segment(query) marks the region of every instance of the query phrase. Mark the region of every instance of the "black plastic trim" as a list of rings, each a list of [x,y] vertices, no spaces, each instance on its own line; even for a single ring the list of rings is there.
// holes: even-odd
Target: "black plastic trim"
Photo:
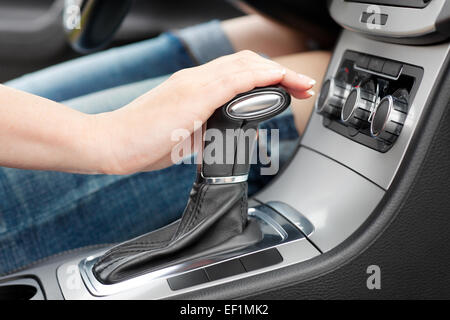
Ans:
[[[431,0],[344,0],[347,2],[353,2],[371,4],[382,5],[399,7],[416,8],[424,8],[429,4]]]
[[[414,100],[414,99],[423,76],[423,69],[420,67],[393,60],[387,58],[374,56],[350,50],[347,50],[343,55],[339,65],[338,72],[344,68],[346,62],[353,61],[357,66],[367,62],[367,68],[363,68],[364,71],[357,70],[358,73],[374,77],[378,79],[386,80],[384,76],[390,76],[387,72],[383,76],[373,75],[371,71],[381,74],[386,63],[398,64],[402,67],[401,75],[405,75],[414,79],[414,81],[409,89],[409,107]],[[329,129],[365,146],[383,153],[388,151],[393,145],[392,143],[386,143],[374,138],[371,136],[369,127],[363,127],[358,130],[346,125],[338,118],[335,117],[323,116],[323,125]],[[333,76],[338,78],[339,74]]]
[[[173,291],[179,290],[232,276],[247,272],[250,272],[277,264],[283,261],[283,258],[276,248],[273,248],[261,251],[238,258],[227,261],[208,267],[199,269],[179,275],[167,279],[168,284]]]
[[[450,298],[450,275],[448,271],[450,267],[450,242],[449,238],[450,220],[448,213],[450,202],[448,195],[450,176],[449,156],[450,136],[450,75],[447,58],[442,71],[437,79],[436,84],[425,106],[424,114],[419,123],[398,173],[387,193],[366,222],[352,235],[337,247],[311,260],[225,285],[210,288],[177,298],[213,299],[217,298],[302,299],[338,299],[351,298],[356,299],[379,298],[385,299],[400,298]],[[366,268],[373,264],[378,264],[382,271],[382,290],[369,290],[366,286],[367,277]],[[429,163],[443,147],[447,147],[437,160],[447,159],[437,169],[440,174],[439,180],[432,176],[433,185],[421,185],[421,179],[426,178],[431,173]]]

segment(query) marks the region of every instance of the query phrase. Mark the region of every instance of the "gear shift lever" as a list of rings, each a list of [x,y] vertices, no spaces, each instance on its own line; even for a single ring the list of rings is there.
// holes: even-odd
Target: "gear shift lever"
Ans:
[[[206,136],[214,131],[216,138],[205,142],[201,155],[202,162],[198,171],[197,179],[193,186],[188,203],[181,218],[167,226],[123,243],[111,249],[98,259],[93,268],[94,276],[104,284],[116,283],[154,270],[218,252],[224,252],[254,243],[261,239],[261,233],[258,225],[247,219],[247,178],[250,166],[251,152],[257,136],[257,128],[259,123],[284,111],[290,105],[290,96],[282,87],[269,87],[257,88],[237,96],[220,108],[208,119],[206,127]],[[231,138],[235,143],[231,149],[229,143],[224,142]],[[209,159],[208,149],[214,150],[214,155]],[[219,140],[218,135],[226,138]]]
[[[203,160],[200,173],[202,178],[208,183],[216,184],[238,182],[246,181],[250,166],[250,159],[252,154],[252,150],[257,137],[258,124],[284,111],[290,103],[290,95],[285,90],[280,87],[265,87],[263,88],[257,88],[251,91],[238,95],[233,99],[222,107],[216,110],[207,122],[207,136],[209,130],[213,129],[217,130],[227,143],[223,143],[214,146],[215,152],[219,151],[219,157],[215,156],[214,159],[220,161],[210,164],[205,157],[206,156],[203,152]],[[215,142],[205,142],[204,151]],[[228,142],[234,140],[234,144],[235,148],[230,148]]]

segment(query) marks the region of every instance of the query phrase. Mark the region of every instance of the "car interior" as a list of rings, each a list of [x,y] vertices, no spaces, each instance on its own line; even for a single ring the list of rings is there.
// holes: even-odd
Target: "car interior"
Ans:
[[[450,77],[449,72],[450,2],[442,0],[330,0],[323,15],[335,22],[338,34],[327,71],[306,129],[300,139],[294,156],[271,183],[249,200],[240,185],[248,176],[249,162],[239,165],[212,165],[205,162],[200,166],[200,180],[194,183],[193,190],[199,190],[188,200],[192,210],[172,224],[121,244],[80,248],[45,259],[23,270],[0,278],[0,299],[62,300],[147,299],[406,299],[450,298],[450,243],[449,239],[450,219]],[[0,82],[97,50],[150,38],[165,30],[194,24],[214,17],[222,19],[240,16],[241,12],[227,2],[199,0],[184,2],[150,1],[79,1],[83,17],[81,31],[64,26],[62,17],[73,1],[6,1],[0,3]],[[254,90],[236,97],[214,113],[207,123],[208,127],[224,131],[230,128],[251,132],[260,122],[284,111],[290,104],[290,97],[283,88],[274,86]],[[292,11],[280,11],[276,1],[248,1],[254,8],[288,23],[297,18]],[[380,267],[382,274],[382,290],[370,287],[367,282],[374,267]],[[142,250],[140,244],[156,238],[165,245]],[[250,158],[251,147],[242,139],[237,142],[245,144],[246,158]],[[203,217],[202,224],[190,223],[195,215]],[[241,201],[248,202],[248,210],[242,213]],[[204,205],[196,206],[200,198]]]

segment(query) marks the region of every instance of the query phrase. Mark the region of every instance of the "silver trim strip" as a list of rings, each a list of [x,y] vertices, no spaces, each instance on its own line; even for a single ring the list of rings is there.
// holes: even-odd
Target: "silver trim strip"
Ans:
[[[103,252],[98,253],[79,261],[78,268],[83,282],[92,295],[98,297],[104,297],[129,292],[134,289],[145,288],[146,292],[151,292],[163,281],[167,284],[167,278],[184,273],[238,258],[264,250],[275,247],[279,248],[283,245],[300,241],[307,242],[298,225],[294,226],[291,222],[279,213],[264,205],[260,205],[253,208],[249,208],[249,215],[251,219],[255,219],[260,225],[263,235],[263,239],[258,243],[246,248],[242,248],[232,252],[214,254],[152,272],[138,277],[115,284],[107,285],[100,283],[95,277],[92,272],[92,268],[98,258]],[[219,281],[231,281],[240,278],[247,277],[256,272],[248,272],[220,280]],[[273,266],[265,268],[255,273],[260,273],[269,269],[275,269],[283,266],[283,262]],[[153,291],[153,294],[160,295],[155,298],[161,298],[169,293]],[[214,281],[202,285],[210,286],[218,281]],[[286,258],[282,250],[279,250],[285,261]],[[173,294],[181,293],[184,290],[176,290]],[[291,209],[288,215],[292,216],[295,212]],[[297,220],[307,219],[305,217],[298,217]],[[297,256],[302,256],[302,252],[298,252]],[[282,207],[278,208],[282,211]]]
[[[315,231],[314,225],[302,214],[300,213],[292,207],[287,204],[283,202],[277,201],[268,201],[266,205],[280,213],[288,220],[303,232],[304,235],[308,237]]]
[[[235,176],[221,177],[205,177],[201,171],[201,177],[205,183],[210,184],[226,184],[239,183],[244,182],[248,180],[248,174],[244,175]]]

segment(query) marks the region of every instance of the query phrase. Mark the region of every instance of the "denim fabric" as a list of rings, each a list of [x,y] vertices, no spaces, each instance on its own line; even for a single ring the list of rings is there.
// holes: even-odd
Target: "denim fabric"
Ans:
[[[1,229],[0,236],[0,272],[5,273],[38,259],[69,249],[100,243],[111,243],[125,240],[160,227],[177,219],[185,206],[196,169],[194,165],[179,165],[158,171],[125,176],[114,176],[100,175],[94,176],[49,172],[28,171],[0,168]]]
[[[25,91],[59,102],[106,89],[173,73],[181,69],[194,66],[194,62],[188,54],[179,39],[171,33],[164,33],[159,37],[93,54],[47,68],[5,83],[5,85]]]
[[[176,32],[176,34],[189,50],[189,52],[197,64],[203,64],[220,56],[234,53],[235,51],[232,45],[220,26],[220,22],[216,20],[207,23],[186,28]]]
[[[94,244],[119,242],[166,225],[179,217],[184,209],[196,170],[196,165],[181,164],[157,171],[123,176],[111,175],[86,175],[0,168],[0,274],[4,274],[42,258],[70,249]],[[85,113],[96,113],[114,110],[121,107],[166,79],[170,73],[192,66],[194,62],[179,39],[171,34],[163,34],[157,38],[95,54],[49,68],[6,83],[10,86],[58,101]],[[297,135],[292,116],[289,112],[262,124],[263,129],[280,128],[281,167],[290,157],[297,144]],[[273,177],[259,175],[260,165],[252,165],[249,180],[249,195],[253,194],[262,188]],[[208,31],[212,33],[222,32],[218,23],[210,23],[196,29],[202,32]],[[221,53],[216,43],[214,51],[217,56],[230,53],[227,44]]]

